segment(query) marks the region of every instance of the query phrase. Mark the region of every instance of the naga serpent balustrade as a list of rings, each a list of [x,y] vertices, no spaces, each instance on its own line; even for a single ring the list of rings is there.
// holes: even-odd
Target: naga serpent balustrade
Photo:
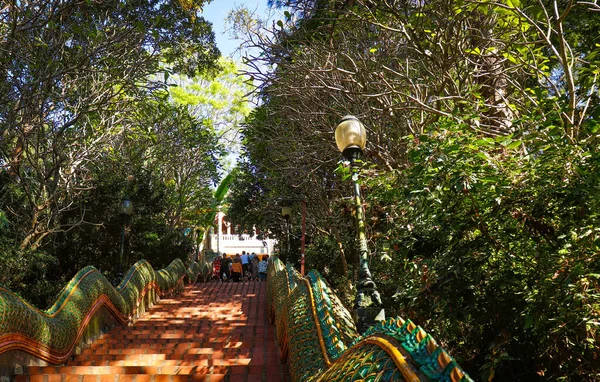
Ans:
[[[192,262],[188,269],[180,259],[176,259],[167,267],[156,272],[147,261],[141,260],[132,266],[118,286],[114,287],[96,268],[89,266],[79,271],[65,287],[52,307],[43,311],[31,305],[9,290],[0,286],[0,376],[12,375],[21,366],[49,363],[56,364],[64,363],[86,343],[98,336],[109,326],[119,323],[123,325],[131,324],[160,297],[172,295],[182,289],[186,280],[190,283],[195,282],[200,275],[205,280],[209,272],[208,265]]]
[[[304,279],[289,265],[285,266],[278,258],[270,264],[268,278],[268,309],[270,317],[276,324],[277,341],[282,355],[288,361],[291,381],[432,381],[466,382],[471,380],[449,354],[437,344],[430,335],[410,321],[399,318],[389,319],[368,329],[363,335],[359,335],[350,314],[320,274],[312,269]]]

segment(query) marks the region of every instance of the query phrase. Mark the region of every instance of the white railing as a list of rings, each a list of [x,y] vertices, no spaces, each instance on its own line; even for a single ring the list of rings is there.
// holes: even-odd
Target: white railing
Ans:
[[[213,234],[210,241],[212,250],[216,251],[218,250],[223,253],[241,253],[242,249],[248,252],[264,253],[271,254],[275,243],[275,239],[270,239],[260,240],[254,236],[246,235],[219,235]]]
[[[241,235],[233,234],[228,234],[230,235],[224,234],[226,235],[221,235],[221,240],[224,241],[238,241],[255,240],[259,240],[254,237],[246,234]],[[213,235],[215,238],[216,239],[216,235]]]

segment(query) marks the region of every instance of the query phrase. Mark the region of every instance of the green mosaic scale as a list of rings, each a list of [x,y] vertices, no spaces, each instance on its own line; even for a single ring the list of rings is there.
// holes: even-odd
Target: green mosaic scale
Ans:
[[[21,351],[43,361],[56,364],[64,363],[72,354],[96,313],[103,307],[111,313],[119,323],[128,324],[135,320],[140,310],[155,302],[156,295],[165,296],[176,293],[182,289],[185,282],[195,282],[199,275],[204,279],[206,267],[193,262],[188,269],[179,258],[167,267],[156,272],[147,261],[141,260],[132,266],[116,288],[96,269],[90,266],[79,271],[61,292],[54,305],[45,311],[40,310],[26,302],[9,290],[0,286],[0,356],[13,351]]]
[[[449,354],[444,350],[422,329],[410,321],[396,318],[373,326],[360,337],[350,314],[318,272],[312,270],[304,279],[290,266],[286,266],[277,258],[271,262],[268,272],[268,310],[272,321],[276,324],[277,340],[282,357],[288,361],[291,381],[439,381],[466,382],[471,380]]]

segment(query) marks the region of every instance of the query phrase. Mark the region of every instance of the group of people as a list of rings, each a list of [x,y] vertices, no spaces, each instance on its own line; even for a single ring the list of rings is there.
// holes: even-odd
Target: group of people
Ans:
[[[213,262],[213,279],[218,279],[222,281],[226,281],[233,280],[234,282],[245,281],[266,281],[268,261],[268,255],[263,255],[262,259],[254,253],[249,254],[242,250],[242,254],[236,254],[234,258],[229,257],[225,254],[223,257],[217,256]]]

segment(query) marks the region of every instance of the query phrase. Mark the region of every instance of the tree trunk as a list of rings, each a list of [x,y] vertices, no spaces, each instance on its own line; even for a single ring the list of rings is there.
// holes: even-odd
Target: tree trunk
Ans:
[[[338,227],[336,226],[332,226],[331,231],[335,238],[337,243],[340,254],[340,258],[341,258],[344,275],[348,275],[348,267],[346,259],[344,247],[341,238]]]

